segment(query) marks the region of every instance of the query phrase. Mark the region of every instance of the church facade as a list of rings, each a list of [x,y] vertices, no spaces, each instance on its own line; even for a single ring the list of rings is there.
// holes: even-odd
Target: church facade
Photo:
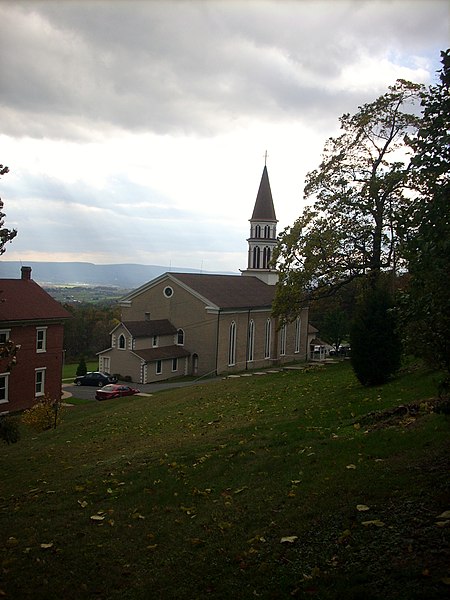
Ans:
[[[267,169],[265,165],[250,223],[250,235],[248,239],[248,265],[239,275],[227,275],[180,273],[165,273],[128,294],[121,302],[122,321],[111,333],[111,347],[99,353],[99,370],[116,373],[137,383],[149,383],[187,375],[203,376],[266,368],[307,359],[309,344],[315,332],[308,324],[308,309],[304,308],[294,322],[279,327],[278,320],[272,317],[271,311],[278,275],[269,265],[277,239],[277,223]]]

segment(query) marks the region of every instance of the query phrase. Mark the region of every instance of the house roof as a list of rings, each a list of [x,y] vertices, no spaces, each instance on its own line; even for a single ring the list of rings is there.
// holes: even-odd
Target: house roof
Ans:
[[[160,319],[162,320],[138,321],[129,321],[123,322],[123,324],[134,338],[145,337],[151,337],[157,335],[171,335],[176,333],[177,329],[166,319]]]
[[[71,316],[69,312],[65,310],[61,304],[54,299],[34,281],[30,279],[0,279],[0,322],[21,321],[50,320],[57,320],[69,318]]]
[[[142,359],[147,362],[151,362],[151,361],[185,357],[190,355],[190,352],[180,346],[174,345],[169,345],[171,346],[166,346],[154,348],[138,350],[134,350],[133,353],[138,356]]]
[[[251,220],[262,221],[277,221],[276,217],[269,180],[266,166],[264,166],[263,172]]]
[[[268,285],[256,277],[248,276],[222,275],[187,273],[170,273],[169,276],[183,284],[202,297],[210,304],[218,308],[223,309],[262,308],[270,308],[274,298],[275,292],[275,286]]]

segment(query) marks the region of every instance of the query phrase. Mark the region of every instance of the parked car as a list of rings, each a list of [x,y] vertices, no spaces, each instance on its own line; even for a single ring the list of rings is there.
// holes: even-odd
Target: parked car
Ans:
[[[95,398],[98,400],[102,400],[120,397],[134,395],[140,393],[140,390],[131,387],[126,385],[121,385],[109,384],[97,390]]]
[[[113,383],[117,383],[117,377],[113,376],[108,373],[98,372],[89,372],[82,376],[77,376],[74,381],[75,385],[89,385],[93,386],[102,387],[107,384]]]

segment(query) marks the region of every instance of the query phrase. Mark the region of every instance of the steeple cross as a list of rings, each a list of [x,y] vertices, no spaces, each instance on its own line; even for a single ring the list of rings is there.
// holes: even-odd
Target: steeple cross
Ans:
[[[267,165],[267,161],[268,153],[266,149],[264,157],[265,159],[265,166]]]

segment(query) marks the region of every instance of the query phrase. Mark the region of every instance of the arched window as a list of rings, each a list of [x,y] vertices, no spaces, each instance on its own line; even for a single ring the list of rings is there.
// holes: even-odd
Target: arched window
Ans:
[[[125,334],[120,334],[118,341],[118,345],[119,349],[126,349],[126,339],[124,335]]]
[[[280,356],[282,356],[286,355],[286,324],[283,324],[280,329]]]
[[[299,317],[296,319],[295,326],[295,343],[294,350],[295,354],[300,352],[301,344],[301,321]]]
[[[268,247],[264,247],[263,252],[263,268],[265,269],[269,268],[269,264],[271,256],[271,249]]]
[[[270,238],[271,236],[271,229],[269,225],[266,225],[264,228],[264,238]]]
[[[177,332],[177,345],[184,345],[184,330],[180,328]]]
[[[255,328],[254,321],[250,319],[248,331],[247,353],[247,360],[250,362],[254,360],[254,340]]]
[[[271,331],[272,327],[271,320],[267,319],[265,327],[265,338],[264,353],[264,357],[266,358],[270,358],[271,352]]]
[[[253,248],[253,264],[252,268],[256,269],[260,268],[260,248],[256,246],[256,247]]]
[[[236,364],[236,324],[234,321],[230,324],[229,335],[229,340],[228,361],[228,366],[232,366]]]
[[[256,225],[255,228],[255,238],[260,238],[261,236],[261,229],[260,225]]]

